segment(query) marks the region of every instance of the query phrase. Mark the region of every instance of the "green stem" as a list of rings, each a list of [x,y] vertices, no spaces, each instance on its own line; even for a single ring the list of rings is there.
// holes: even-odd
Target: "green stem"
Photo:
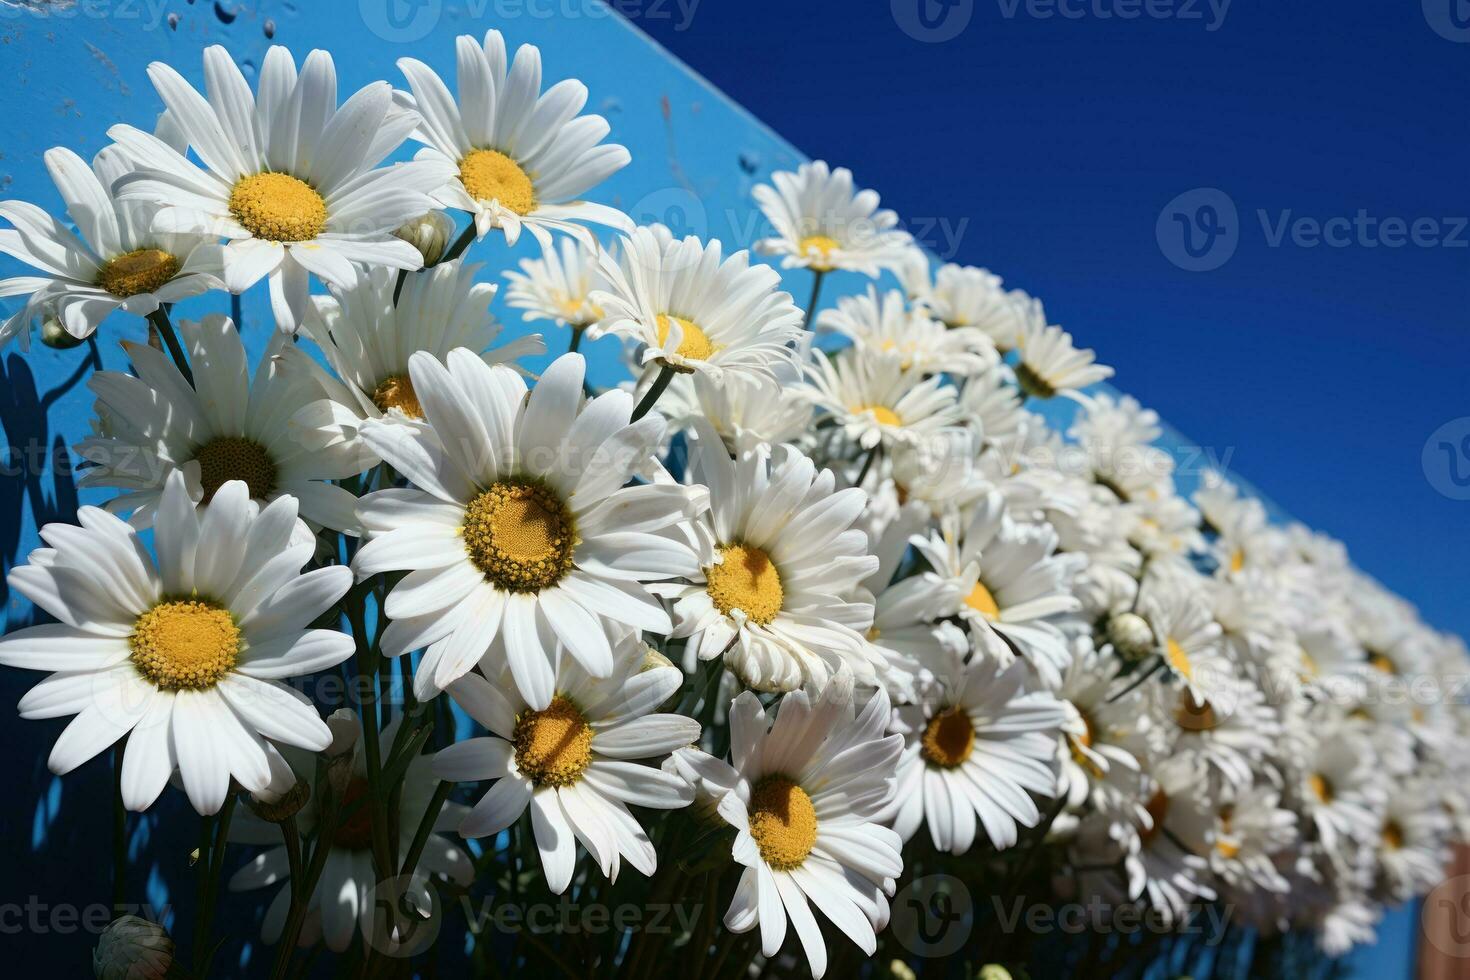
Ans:
[[[476,224],[472,215],[466,227],[440,258],[438,264],[452,261],[460,256],[474,239],[476,231]]]
[[[569,344],[568,352],[577,352],[580,346],[586,327],[572,324],[571,329],[571,338]]]
[[[671,366],[663,365],[659,375],[652,384],[642,399],[635,408],[630,421],[636,422],[649,412],[672,380],[675,372]]]
[[[877,456],[881,447],[881,442],[875,444],[869,452],[855,482],[855,486],[861,486]]]
[[[812,289],[803,320],[803,329],[809,329],[817,307],[821,288],[825,274],[825,270],[813,269],[814,276]]]
[[[359,712],[362,723],[364,752],[369,790],[369,803],[371,815],[372,848],[376,870],[381,881],[391,874],[392,865],[388,842],[384,787],[382,780],[382,766],[376,686],[377,682],[377,652],[367,638],[365,615],[365,596],[359,595],[347,610],[353,634],[356,639],[359,682],[362,687],[363,702]]]
[[[194,386],[194,377],[191,369],[165,307],[161,305],[152,313],[148,314],[147,319],[154,326],[178,369],[190,386]]]
[[[454,784],[448,781],[440,781],[436,787],[434,794],[417,828],[409,849],[399,873],[402,877],[407,878],[412,875],[421,857],[424,848],[441,811],[451,792]]]
[[[339,801],[328,780],[324,778],[317,781],[317,789],[324,792],[316,840],[304,878],[298,879],[293,875],[292,882],[293,891],[287,921],[280,939],[271,976],[273,980],[282,980],[285,976],[298,942],[309,901],[325,866],[337,824]]]
[[[208,886],[201,909],[203,945],[196,944],[195,961],[201,965],[195,972],[200,976],[210,976],[210,966],[215,949],[211,941],[214,915],[216,907],[224,856],[233,814],[238,801],[238,794],[231,793],[226,799],[217,822],[208,873]]]
[[[125,900],[126,884],[126,811],[122,798],[122,769],[127,736],[115,743],[113,761],[114,777],[113,814],[113,918],[120,917]]]

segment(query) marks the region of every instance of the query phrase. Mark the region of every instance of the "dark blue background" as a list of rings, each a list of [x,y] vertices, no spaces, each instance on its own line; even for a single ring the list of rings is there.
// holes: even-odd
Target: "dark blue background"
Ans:
[[[1436,34],[1418,0],[1234,0],[1221,23],[1202,0],[1188,18],[1102,19],[1089,0],[1081,19],[1033,17],[1009,0],[974,0],[968,25],[951,41],[925,44],[900,29],[920,0],[796,3],[785,0],[701,0],[688,18],[675,3],[644,0],[634,22],[806,153],[850,168],[906,220],[942,256],[948,245],[938,221],[963,230],[953,260],[987,267],[1045,300],[1049,314],[1118,369],[1115,382],[1249,478],[1297,518],[1346,539],[1358,564],[1418,603],[1434,625],[1470,635],[1464,585],[1470,504],[1437,493],[1420,464],[1424,443],[1442,423],[1470,414],[1465,378],[1470,359],[1470,232],[1459,233],[1460,247],[1271,247],[1256,212],[1297,217],[1455,218],[1470,215],[1470,122],[1463,105],[1470,81],[1470,46]],[[1178,194],[1199,187],[1217,187],[1232,197],[1240,216],[1238,252],[1219,270],[1187,273],[1166,260],[1154,232],[1161,211]]]

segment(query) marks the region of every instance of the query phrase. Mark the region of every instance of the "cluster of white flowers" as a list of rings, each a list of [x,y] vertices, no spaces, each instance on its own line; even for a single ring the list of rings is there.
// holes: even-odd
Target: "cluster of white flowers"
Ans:
[[[407,92],[374,82],[339,105],[331,57],[269,51],[254,92],[223,48],[205,52],[203,94],[161,63],[149,72],[167,109],[153,134],[119,124],[91,167],[63,148],[45,156],[78,234],[33,204],[0,203],[0,249],[37,269],[0,284],[0,294],[29,296],[2,334],[84,342],[116,310],[147,316],[159,345],[126,345],[133,372],[99,371],[85,485],[114,491],[104,510],[86,506],[9,575],[12,587],[55,620],[0,639],[0,664],[51,672],[19,705],[24,718],[72,717],[49,761],[62,774],[116,745],[120,803],[141,811],[173,780],[216,826],[202,881],[218,882],[226,842],[262,846],[228,885],[277,888],[263,925],[286,965],[298,944],[341,951],[374,932],[375,888],[399,878],[416,908],[430,908],[428,888],[518,881],[516,841],[527,826],[549,891],[593,894],[626,863],[670,889],[712,873],[726,933],[700,922],[682,947],[701,961],[750,933],[737,973],[759,954],[777,971],[789,924],[815,977],[831,954],[813,908],[865,955],[875,953],[897,883],[918,871],[963,868],[972,892],[998,888],[994,861],[1039,869],[1061,899],[1144,907],[1167,928],[1216,900],[1257,929],[1311,929],[1331,954],[1370,937],[1378,911],[1435,885],[1452,842],[1470,834],[1470,720],[1456,696],[1468,652],[1348,563],[1343,546],[1301,527],[1269,522],[1266,508],[1213,470],[1182,496],[1156,413],[1097,387],[1112,374],[1027,296],[984,269],[934,264],[848,171],[809,163],[754,191],[773,234],[754,246],[817,290],[838,269],[874,282],[818,312],[796,306],[773,265],[579,199],[630,160],[573,79],[542,89],[540,52],[488,35],[457,39],[458,97],[421,61],[401,60]],[[462,253],[494,229],[512,243],[527,229],[544,254],[504,273],[510,306],[571,331],[572,348],[534,378],[520,359],[546,350],[540,336],[504,342],[488,310],[498,285]],[[279,328],[255,366],[227,317],[171,323],[170,304],[209,290],[243,291],[265,277]],[[584,338],[618,337],[635,381],[595,393],[577,348]],[[336,670],[366,682],[366,699],[325,719],[298,679]],[[663,958],[648,934],[607,947],[598,966],[644,976]],[[450,701],[486,734],[455,740]],[[423,144],[412,162],[382,165],[406,138]]]

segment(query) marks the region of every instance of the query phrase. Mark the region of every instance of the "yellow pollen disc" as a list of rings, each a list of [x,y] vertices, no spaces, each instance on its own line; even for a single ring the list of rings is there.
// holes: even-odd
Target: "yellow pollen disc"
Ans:
[[[178,273],[181,266],[179,260],[168,252],[154,248],[142,248],[116,256],[105,263],[98,277],[96,285],[117,297],[124,298],[154,291],[168,282]]]
[[[275,489],[277,474],[276,465],[266,449],[252,439],[235,436],[223,436],[210,440],[196,452],[195,458],[200,468],[200,478],[204,493],[204,501],[209,502],[224,483],[231,480],[242,480],[247,483],[251,499],[264,499]]]
[[[1186,690],[1182,695],[1175,712],[1176,723],[1182,728],[1189,731],[1203,731],[1215,729],[1219,723],[1217,716],[1208,700],[1200,701],[1190,692]]]
[[[227,609],[211,601],[195,599],[164,600],[138,617],[130,642],[132,663],[143,677],[163,690],[200,690],[212,687],[235,666],[242,634]]]
[[[425,416],[410,377],[406,374],[391,375],[379,383],[373,391],[372,400],[379,410],[386,413],[391,409],[396,409],[411,418],[422,420]]]
[[[877,424],[889,426],[902,426],[902,419],[889,406],[871,405],[860,406],[853,410],[857,413],[868,412],[872,414]]]
[[[681,329],[681,340],[674,353],[680,357],[691,360],[708,360],[717,349],[700,327],[687,319],[669,314],[659,314],[657,318],[657,339],[660,346],[666,344],[671,331],[671,321],[678,324]]]
[[[285,173],[263,172],[242,177],[234,186],[228,204],[231,214],[257,238],[278,242],[299,242],[316,238],[325,229],[327,214],[324,198],[305,181]]]
[[[1393,675],[1397,673],[1397,668],[1390,658],[1381,653],[1374,652],[1370,652],[1369,657],[1369,664],[1376,670],[1384,674]]]
[[[993,595],[984,583],[977,580],[976,584],[965,599],[965,604],[970,608],[980,613],[988,620],[995,621],[1000,618],[1000,609]]]
[[[1230,837],[1233,830],[1233,809],[1227,805],[1219,814],[1219,831],[1216,842],[1216,851],[1226,858],[1231,859],[1240,854],[1241,846]]]
[[[591,762],[592,729],[581,711],[564,695],[556,695],[545,710],[525,712],[517,719],[512,738],[517,769],[539,786],[566,787],[578,781]]]
[[[483,201],[496,201],[503,207],[523,217],[536,209],[537,203],[532,179],[522,167],[505,154],[493,149],[477,149],[469,152],[459,163],[460,178],[471,197]]]
[[[473,564],[496,586],[510,592],[535,593],[554,585],[570,569],[577,540],[571,513],[555,492],[540,481],[520,478],[495,483],[468,503],[462,529],[466,550]]]
[[[1231,554],[1230,567],[1231,573],[1237,573],[1241,572],[1245,564],[1245,554],[1243,549],[1237,549]]]
[[[1222,837],[1217,839],[1216,844],[1216,848],[1217,852],[1227,859],[1234,859],[1241,851],[1240,845],[1228,839]]]
[[[1404,832],[1399,824],[1391,820],[1385,823],[1381,834],[1383,843],[1388,849],[1395,850],[1402,848],[1404,844]]]
[[[1056,393],[1055,387],[1029,365],[1023,361],[1015,365],[1015,373],[1018,384],[1026,394],[1039,398],[1046,399],[1053,397]]]
[[[817,271],[831,271],[834,267],[831,261],[831,253],[841,247],[834,238],[824,235],[810,235],[802,238],[798,244],[798,249],[801,254],[808,259],[810,268]]]
[[[1144,843],[1149,842],[1160,833],[1168,813],[1169,805],[1168,797],[1160,790],[1156,790],[1144,807],[1151,819],[1153,826],[1140,832],[1140,837]]]
[[[750,832],[766,864],[775,870],[788,871],[801,866],[815,844],[817,835],[817,817],[810,797],[801,787],[784,775],[765,776],[754,788],[749,809]]]
[[[1084,747],[1091,747],[1094,740],[1094,728],[1091,719],[1086,715],[1079,712],[1079,716],[1082,721],[1084,729],[1082,733],[1071,736]]]
[[[366,804],[370,786],[365,778],[354,775],[348,783],[339,806],[339,811],[347,814],[333,836],[333,846],[347,850],[366,851],[372,846],[372,807]]]
[[[1192,679],[1192,664],[1187,654],[1179,643],[1171,637],[1166,640],[1166,652],[1170,666],[1178,673],[1187,679]]]
[[[1313,773],[1308,778],[1308,784],[1314,795],[1323,803],[1329,803],[1333,800],[1334,794],[1333,788],[1329,780],[1321,774]]]
[[[975,732],[973,724],[967,713],[961,707],[950,707],[939,712],[930,719],[921,738],[921,753],[931,765],[948,769],[958,767],[970,758],[973,749]]]
[[[708,594],[718,609],[727,616],[737,609],[741,610],[749,620],[761,625],[769,625],[783,608],[784,593],[779,572],[767,553],[758,547],[737,544],[719,548],[722,563],[705,568]]]

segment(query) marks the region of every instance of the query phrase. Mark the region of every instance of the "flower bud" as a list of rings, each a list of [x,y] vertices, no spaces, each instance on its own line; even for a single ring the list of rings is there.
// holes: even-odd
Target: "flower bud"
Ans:
[[[93,954],[94,976],[100,980],[163,980],[168,976],[174,961],[174,944],[163,926],[133,915],[125,915],[111,922],[102,933]]]
[[[297,814],[309,801],[311,794],[310,786],[306,782],[297,780],[283,793],[272,799],[264,798],[260,795],[252,794],[246,796],[246,804],[255,815],[271,823],[283,823]]]
[[[1155,638],[1151,627],[1143,617],[1131,612],[1122,612],[1110,618],[1108,625],[1108,638],[1120,654],[1129,661],[1137,661],[1150,654],[1155,646]]]
[[[84,343],[84,339],[76,337],[69,333],[61,322],[55,315],[46,317],[41,328],[41,340],[46,346],[59,350],[72,349]]]
[[[455,229],[453,221],[443,211],[433,211],[412,220],[398,228],[393,234],[398,238],[408,242],[416,247],[423,257],[425,267],[432,266],[440,260]]]
[[[646,651],[640,666],[640,673],[666,667],[674,667],[673,663],[667,656],[650,646]]]
[[[1012,980],[1012,975],[1006,968],[998,964],[987,964],[981,967],[977,975],[977,980]]]

